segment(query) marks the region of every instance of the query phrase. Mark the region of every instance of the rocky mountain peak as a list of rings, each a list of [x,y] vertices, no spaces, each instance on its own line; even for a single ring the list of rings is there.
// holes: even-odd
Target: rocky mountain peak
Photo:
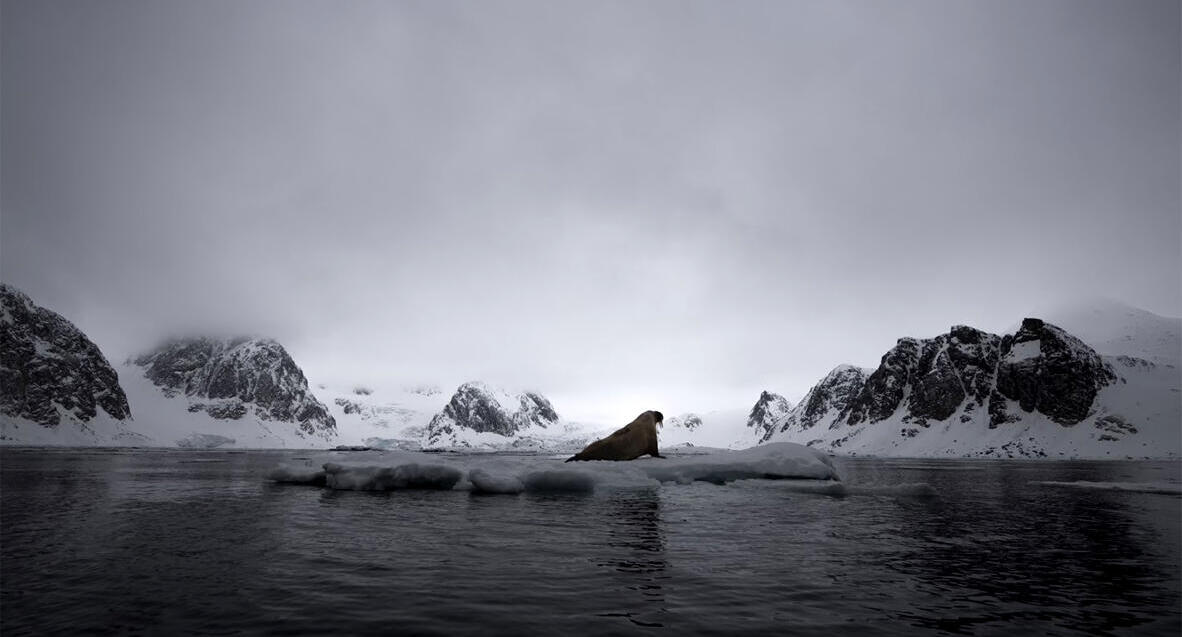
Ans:
[[[515,396],[492,388],[480,382],[472,381],[460,385],[442,411],[434,416],[428,425],[428,444],[436,444],[454,438],[461,430],[510,436],[521,430],[533,426],[546,427],[559,421],[559,416],[547,398],[535,392],[526,392]]]
[[[183,395],[190,400],[189,411],[203,411],[218,419],[239,419],[251,412],[260,419],[297,423],[302,433],[310,435],[332,435],[335,431],[335,421],[324,404],[311,394],[304,374],[281,344],[272,339],[240,337],[224,340],[203,337],[173,340],[133,360],[143,371],[144,375],[169,396]]]
[[[118,381],[118,375],[96,345],[71,322],[54,312],[36,305],[26,294],[7,284],[0,284],[0,413],[13,417],[26,419],[47,426],[58,426],[63,419],[84,423],[96,417],[100,408],[114,419],[123,420],[131,416],[126,396]]]
[[[755,431],[761,441],[768,439],[773,432],[778,428],[791,409],[791,403],[782,395],[764,390],[748,415],[747,426]]]
[[[812,387],[784,421],[779,431],[795,428],[802,431],[811,429],[829,419],[828,428],[844,421],[848,416],[855,400],[859,395],[868,377],[867,370],[849,365],[840,365],[828,373],[821,381]]]
[[[672,428],[683,428],[688,431],[696,431],[702,424],[702,419],[699,415],[692,413],[687,413],[672,417],[666,421],[666,425]]]
[[[558,421],[559,417],[549,400],[536,392],[525,392],[518,397],[519,410],[512,416],[518,428],[533,426],[546,427]]]

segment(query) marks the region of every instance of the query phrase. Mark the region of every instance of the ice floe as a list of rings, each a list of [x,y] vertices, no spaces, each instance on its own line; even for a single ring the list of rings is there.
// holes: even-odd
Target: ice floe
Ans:
[[[828,456],[809,448],[791,443],[774,443],[740,451],[721,450],[707,454],[640,459],[626,462],[597,461],[563,464],[562,459],[538,456],[508,456],[495,454],[453,455],[374,451],[333,454],[321,459],[308,458],[301,464],[285,464],[274,469],[267,477],[277,483],[314,485],[343,490],[448,489],[465,489],[484,494],[512,494],[524,492],[591,492],[599,488],[620,488],[700,481],[721,484],[738,480],[760,479],[840,480]]]

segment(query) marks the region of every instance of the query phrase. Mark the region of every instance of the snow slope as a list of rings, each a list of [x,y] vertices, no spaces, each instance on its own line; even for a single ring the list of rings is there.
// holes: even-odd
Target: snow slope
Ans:
[[[366,446],[381,449],[451,449],[485,451],[505,450],[562,452],[578,450],[594,439],[610,433],[614,428],[565,420],[558,414],[554,422],[542,417],[536,400],[546,400],[535,392],[515,392],[483,383],[469,381],[450,393],[432,385],[399,386],[314,383],[313,387],[326,401],[337,424],[338,444]],[[502,423],[509,422],[518,428],[509,435],[488,431],[478,431],[468,426],[469,411],[475,411],[478,406],[497,410]],[[449,411],[448,407],[463,390],[471,391],[460,396],[462,404]],[[466,422],[457,422],[457,416]]]
[[[658,429],[658,440],[660,448],[684,446],[731,449],[741,449],[754,446],[759,440],[760,432],[748,426],[749,409],[741,409],[715,410],[698,413],[690,412],[672,418],[667,417],[664,425]],[[691,429],[683,424],[689,416],[693,416],[700,420],[700,424]]]
[[[1165,317],[1111,300],[1099,300],[1056,308],[1046,312],[1046,319],[1070,332],[1092,347],[1097,353],[1107,356],[1131,356],[1159,363],[1178,363],[1182,358],[1182,318]]]
[[[190,411],[191,399],[183,394],[168,395],[144,375],[144,368],[128,361],[118,368],[121,383],[127,393],[132,410],[132,421],[127,427],[143,435],[146,445],[157,446],[260,448],[323,448],[336,444],[331,436],[312,436],[304,433],[292,422],[260,419],[252,410],[239,419],[216,419],[204,410]],[[220,442],[214,436],[230,440]]]
[[[890,386],[903,392],[893,412],[874,418],[845,418],[840,405],[821,403],[819,421],[830,425],[807,428],[787,426],[772,439],[792,441],[841,454],[921,457],[1177,458],[1182,457],[1182,381],[1177,350],[1182,321],[1111,303],[1085,309],[1076,308],[1053,319],[1084,344],[1062,334],[1049,322],[1043,333],[1059,340],[1058,353],[1048,354],[1047,345],[1039,340],[1005,337],[998,369],[1013,369],[1025,375],[1020,393],[1030,401],[1025,407],[1045,398],[1028,392],[1044,392],[1051,382],[1082,387],[1069,397],[1090,396],[1094,386],[1095,397],[1067,415],[1059,404],[1029,410],[996,392],[998,377],[983,376],[979,368],[972,379],[979,387],[952,388],[940,397],[955,396],[951,413],[917,417],[914,392],[925,385],[947,390],[947,385],[932,384],[928,377],[910,377],[905,383]],[[995,388],[987,400],[979,399],[989,382]],[[1061,353],[1057,368],[1043,358]],[[1081,374],[1080,379],[1063,381],[1063,374]],[[938,365],[931,365],[931,375],[942,370]],[[1101,356],[1097,357],[1090,346],[1094,343]],[[958,378],[949,371],[946,378]]]

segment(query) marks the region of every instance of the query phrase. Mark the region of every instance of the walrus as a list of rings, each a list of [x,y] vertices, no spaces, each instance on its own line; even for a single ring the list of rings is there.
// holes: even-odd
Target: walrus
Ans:
[[[657,425],[663,423],[663,414],[658,411],[645,411],[629,424],[606,437],[595,441],[586,446],[583,450],[565,461],[608,460],[621,461],[634,459],[646,454],[656,458],[664,458],[658,453]]]

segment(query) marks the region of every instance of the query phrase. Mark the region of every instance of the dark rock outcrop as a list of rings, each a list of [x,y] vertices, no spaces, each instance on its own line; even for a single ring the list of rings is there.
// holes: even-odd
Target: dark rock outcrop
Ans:
[[[559,416],[548,399],[535,392],[526,392],[519,396],[519,408],[512,417],[517,429],[533,426],[546,427],[558,421]]]
[[[335,421],[325,406],[309,390],[306,377],[284,348],[275,340],[239,338],[227,341],[207,338],[175,340],[135,359],[134,363],[144,369],[144,375],[169,396],[181,395],[194,399],[189,406],[190,411],[203,411],[218,419],[239,419],[252,412],[260,419],[296,423],[302,433],[310,435],[330,435],[335,433]]]
[[[52,311],[35,305],[28,296],[8,285],[0,284],[0,413],[13,417],[26,419],[47,426],[58,426],[63,419],[85,422],[97,417],[99,408],[113,418],[121,420],[130,418],[130,408],[117,374],[95,344],[68,320]]]
[[[1056,423],[1064,425],[1072,425],[1087,417],[1096,395],[1102,388],[1116,380],[1116,375],[1090,347],[1060,328],[1035,318],[1026,318],[1017,332],[1002,339],[996,385],[999,395],[1017,402],[1025,412],[1039,411]],[[990,422],[995,426],[1005,419],[999,417],[998,422]]]
[[[809,390],[803,399],[788,415],[778,431],[794,429],[802,431],[809,430],[828,419],[830,428],[845,422],[855,401],[860,394],[867,380],[867,372],[860,368],[842,364],[833,370],[823,379]],[[769,440],[772,431],[762,439]]]
[[[953,326],[949,332],[929,339],[904,338],[884,356],[880,365],[870,376],[851,409],[849,423],[876,422],[895,414],[906,393],[907,401],[905,419],[925,427],[930,420],[944,421],[958,411],[967,398],[984,405],[992,390],[1001,339],[995,335],[965,326]]]
[[[434,445],[448,442],[464,429],[476,432],[494,433],[503,436],[511,436],[520,430],[532,426],[546,427],[559,421],[559,416],[549,401],[543,396],[534,392],[527,392],[514,397],[495,392],[484,384],[476,382],[468,382],[459,387],[443,410],[432,418],[427,430],[428,444]]]
[[[920,356],[922,345],[918,339],[908,338],[899,339],[896,346],[890,350],[882,357],[879,367],[871,374],[851,407],[849,423],[854,424],[864,421],[875,422],[886,418],[895,413],[901,402]]]
[[[766,440],[779,428],[791,409],[791,403],[782,395],[764,390],[748,415],[747,426],[756,432],[760,441]]]
[[[1088,417],[1099,390],[1119,379],[1095,351],[1060,328],[1038,319],[1025,319],[1017,333],[1003,337],[965,326],[953,326],[948,333],[927,339],[903,338],[882,357],[879,367],[869,374],[846,365],[838,368],[810,390],[803,400],[785,417],[776,432],[805,431],[828,419],[830,428],[880,422],[898,414],[900,420],[908,425],[900,430],[903,437],[914,437],[932,422],[946,421],[958,413],[961,424],[983,419],[987,409],[989,427],[1022,420],[1019,411],[1038,412],[1061,425],[1072,425]],[[766,391],[756,408],[765,402]]]

